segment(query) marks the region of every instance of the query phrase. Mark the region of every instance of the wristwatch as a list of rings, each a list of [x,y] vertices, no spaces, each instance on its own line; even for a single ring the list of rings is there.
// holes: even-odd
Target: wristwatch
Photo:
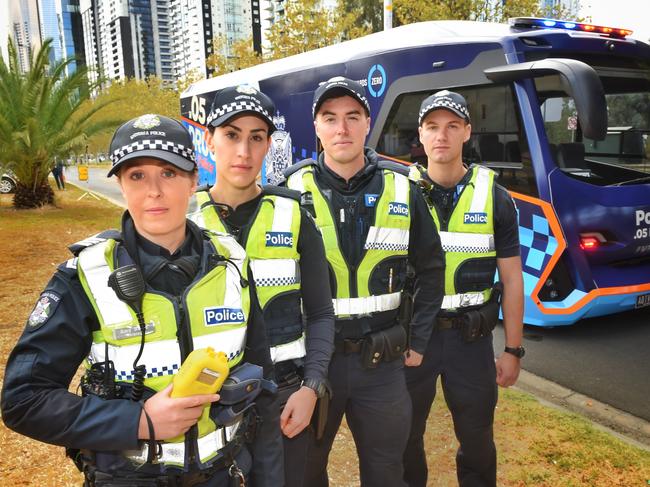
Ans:
[[[515,347],[510,347],[506,346],[504,350],[504,352],[511,354],[520,359],[524,357],[525,353],[525,350],[523,346]]]
[[[325,396],[325,394],[330,392],[330,387],[327,379],[305,378],[301,385],[309,388],[313,390],[318,398],[321,398]]]

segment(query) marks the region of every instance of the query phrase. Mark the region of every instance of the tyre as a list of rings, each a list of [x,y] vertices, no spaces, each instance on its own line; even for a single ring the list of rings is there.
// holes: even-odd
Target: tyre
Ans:
[[[16,184],[11,178],[4,176],[0,179],[0,194],[4,194],[13,193],[16,188]]]

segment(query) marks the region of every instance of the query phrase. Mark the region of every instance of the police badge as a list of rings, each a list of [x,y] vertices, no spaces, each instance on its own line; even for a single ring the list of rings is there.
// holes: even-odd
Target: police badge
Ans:
[[[276,127],[276,131],[271,134],[271,144],[265,160],[266,168],[266,178],[268,184],[276,185],[283,180],[283,171],[291,165],[292,161],[291,135],[285,129],[285,117],[279,114],[273,117],[273,122]]]
[[[52,291],[46,291],[42,293],[28,319],[27,324],[28,331],[35,331],[47,322],[49,318],[53,315],[61,299],[60,295]]]

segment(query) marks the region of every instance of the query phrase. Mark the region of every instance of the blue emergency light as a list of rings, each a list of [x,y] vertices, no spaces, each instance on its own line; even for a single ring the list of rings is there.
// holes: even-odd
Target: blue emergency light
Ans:
[[[509,18],[509,25],[514,28],[537,29],[558,29],[579,31],[604,34],[610,37],[625,38],[634,32],[628,29],[603,26],[585,23],[552,19],[528,17]]]

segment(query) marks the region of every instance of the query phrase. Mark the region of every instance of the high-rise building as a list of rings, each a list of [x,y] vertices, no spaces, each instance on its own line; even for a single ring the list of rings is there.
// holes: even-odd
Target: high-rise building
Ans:
[[[87,65],[108,80],[131,78],[145,79],[150,76],[156,76],[166,81],[173,81],[173,63],[171,34],[170,5],[173,0],[80,0],[80,6],[84,35]]]
[[[79,0],[59,0],[57,7],[58,28],[63,57],[74,60],[67,67],[68,75],[75,71],[78,65],[85,65],[85,57],[83,29],[79,5]]]
[[[39,9],[37,0],[15,0],[8,3],[6,7],[7,13],[5,28],[8,35],[12,38],[17,50],[18,58],[21,70],[25,71],[29,65],[29,61],[34,52],[38,51],[42,43],[39,14]]]
[[[57,4],[60,4],[60,0],[38,0],[38,3],[40,15],[40,25],[42,40],[51,39],[50,61],[60,61],[63,57],[63,52],[59,30],[59,23],[57,17]]]

